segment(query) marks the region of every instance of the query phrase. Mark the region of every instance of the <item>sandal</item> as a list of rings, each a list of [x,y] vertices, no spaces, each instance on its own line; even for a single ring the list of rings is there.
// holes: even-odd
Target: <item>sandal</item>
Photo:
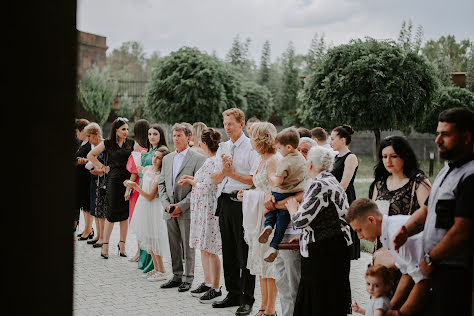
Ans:
[[[265,315],[265,309],[259,309],[257,314],[254,316],[261,316]]]

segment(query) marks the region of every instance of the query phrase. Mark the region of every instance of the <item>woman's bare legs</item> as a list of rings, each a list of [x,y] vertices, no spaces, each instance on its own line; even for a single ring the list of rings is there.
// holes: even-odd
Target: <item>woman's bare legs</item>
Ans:
[[[266,278],[262,280],[264,281],[262,282],[266,283],[266,303],[265,314],[270,315],[276,314],[275,313],[275,306],[278,292],[276,284],[276,280],[272,278]],[[263,300],[263,292],[262,294],[262,302]]]
[[[85,238],[89,236],[89,235],[92,231],[93,228],[92,227],[94,217],[91,215],[89,211],[85,210],[83,210],[83,214],[85,222],[84,231],[83,229],[82,235],[81,237]]]
[[[215,254],[209,253],[207,251],[208,260],[210,283],[211,283],[213,288],[215,289],[219,289],[220,285],[220,279],[221,265],[219,256]]]
[[[95,218],[96,225],[97,231],[97,243],[101,244],[102,243],[103,243],[105,239],[104,236],[105,232],[104,231],[105,218]]]
[[[260,276],[259,278],[260,282],[261,294],[262,299],[261,306],[259,309],[259,313],[257,315],[261,316],[262,315],[266,312],[268,303],[267,300],[268,300],[267,289],[267,284],[266,280],[268,279],[265,279]]]
[[[209,253],[207,251],[201,250],[201,259],[204,277],[204,282],[207,284],[211,284],[212,280],[210,277],[209,257]]]
[[[102,253],[106,255],[108,255],[109,245],[110,237],[113,230],[114,224],[114,222],[110,222],[106,219],[105,218],[104,229],[104,243],[102,246]]]
[[[120,241],[124,241],[123,242],[119,242],[120,251],[121,253],[125,253],[125,244],[128,232],[128,226],[129,224],[128,219],[127,219],[120,222]]]
[[[160,255],[156,254],[151,251],[150,254],[152,258],[154,266],[154,270],[159,272],[166,273],[162,259],[162,258]]]

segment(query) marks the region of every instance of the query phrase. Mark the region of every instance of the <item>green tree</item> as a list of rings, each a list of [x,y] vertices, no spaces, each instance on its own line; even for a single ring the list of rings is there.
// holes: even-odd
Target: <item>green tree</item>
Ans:
[[[435,134],[436,132],[438,121],[438,116],[443,110],[454,107],[466,107],[474,111],[474,93],[466,89],[458,87],[443,87],[439,89],[436,101],[424,111],[422,118],[415,126],[415,130],[422,133],[428,133]]]
[[[117,93],[117,81],[111,80],[108,67],[104,67],[101,71],[95,64],[87,70],[83,78],[79,83],[78,88],[78,98],[84,109],[92,115],[99,124],[104,124],[106,121],[110,113],[113,100]]]
[[[467,74],[466,83],[466,87],[469,91],[474,92],[474,49],[471,49],[470,57],[468,63]]]
[[[115,79],[142,80],[146,79],[145,69],[146,59],[142,45],[139,42],[133,41],[125,42],[118,49],[114,49],[107,57],[107,65],[110,67],[111,77]]]
[[[242,80],[246,80],[257,81],[257,75],[255,70],[256,66],[254,61],[250,58],[249,49],[252,40],[248,37],[245,41],[241,41],[238,34],[233,40],[232,46],[226,56],[225,61],[238,73],[242,76]]]
[[[413,22],[409,18],[408,23],[404,20],[401,27],[397,43],[403,50],[408,51],[412,51],[416,53],[420,52],[421,45],[423,38],[423,28],[420,24],[417,28],[415,35],[413,37]]]
[[[298,117],[295,114],[297,106],[297,100],[298,92],[301,86],[299,77],[299,73],[296,65],[295,52],[294,47],[292,42],[290,42],[286,51],[284,52],[282,62],[282,87],[277,110],[279,113],[283,123],[285,126],[294,125],[299,125]]]
[[[152,78],[146,89],[146,103],[150,114],[156,120],[171,124],[184,121],[191,122],[201,121],[210,126],[219,126],[223,123],[221,114],[226,108],[237,107],[246,110],[246,99],[242,96],[240,80],[230,68],[216,58],[200,51],[196,48],[184,47],[160,59],[152,74]]]
[[[269,84],[270,80],[270,74],[271,68],[270,70],[271,62],[271,52],[270,43],[267,39],[264,44],[263,46],[261,58],[259,74],[258,79],[258,83],[261,85],[267,86]]]
[[[323,33],[320,37],[316,32],[311,41],[310,47],[306,57],[306,65],[305,72],[308,73],[312,67],[316,64],[320,62],[324,56],[328,48],[326,41],[324,38],[324,34]]]
[[[257,84],[250,81],[243,84],[243,94],[246,99],[247,105],[246,118],[255,117],[263,121],[267,121],[269,118],[273,110],[273,102],[271,93],[267,87]]]
[[[131,97],[129,97],[128,92],[124,92],[126,93],[120,97],[119,98],[118,102],[119,108],[117,111],[117,115],[121,117],[125,117],[132,121],[134,121],[135,111],[136,106],[135,106]]]
[[[447,56],[450,60],[452,71],[459,72],[463,72],[467,71],[467,66],[469,57],[473,48],[473,43],[469,40],[463,40],[457,43],[454,35],[449,35],[447,36],[441,36],[437,41],[433,40],[429,40],[425,45],[422,50],[423,53],[430,61],[435,63],[440,57],[438,56]]]
[[[376,149],[380,148],[380,131],[392,129],[406,130],[417,117],[421,117],[424,110],[431,104],[437,90],[438,84],[433,67],[428,63],[424,57],[412,51],[404,51],[396,43],[387,41],[379,41],[369,38],[364,41],[360,40],[353,40],[348,44],[341,45],[330,49],[324,61],[310,73],[306,80],[303,94],[298,113],[302,121],[308,126],[336,126],[344,123],[352,125],[356,130],[369,130],[374,132],[376,140]]]

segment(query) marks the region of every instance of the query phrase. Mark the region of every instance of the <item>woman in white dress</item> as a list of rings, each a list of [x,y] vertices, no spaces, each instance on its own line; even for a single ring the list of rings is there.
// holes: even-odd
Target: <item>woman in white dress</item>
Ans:
[[[249,245],[249,250],[247,262],[247,267],[250,271],[250,273],[259,276],[262,300],[257,316],[268,315],[275,315],[275,305],[278,292],[276,284],[276,277],[274,264],[263,260],[265,252],[269,249],[269,242],[271,241],[272,235],[269,238],[267,243],[263,244],[258,241],[258,236],[263,229],[265,209],[263,205],[263,197],[265,193],[271,191],[271,186],[269,182],[268,174],[275,174],[278,161],[279,160],[276,154],[276,147],[275,140],[277,131],[273,124],[266,122],[259,122],[252,124],[250,130],[250,139],[253,149],[258,152],[262,158],[256,173],[253,177],[253,182],[255,187],[256,195],[248,192],[244,194],[243,190],[239,192],[238,198],[244,202],[243,206],[244,228],[247,232],[244,237]],[[247,209],[248,202],[244,199],[257,199],[258,195],[262,199],[262,203],[258,204],[257,209]]]
[[[136,238],[141,248],[151,254],[155,268],[146,274],[148,281],[158,281],[168,279],[163,264],[162,257],[170,254],[168,239],[167,226],[163,216],[164,209],[158,196],[158,182],[160,174],[162,160],[165,155],[169,154],[169,150],[165,147],[161,147],[155,150],[152,160],[152,165],[144,168],[142,172],[143,174],[142,183],[140,186],[135,182],[127,180],[123,183],[126,187],[135,189],[140,193],[134,210],[134,214],[131,221],[131,231],[136,234]]]
[[[207,128],[202,132],[200,146],[204,151],[208,158],[197,172],[194,177],[187,175],[182,176],[177,184],[184,185],[191,184],[193,187],[190,202],[191,217],[189,242],[190,247],[201,250],[201,258],[204,275],[204,282],[200,284],[197,288],[191,291],[191,296],[200,297],[200,303],[211,303],[217,298],[222,295],[220,289],[220,260],[219,256],[222,250],[222,245],[218,219],[215,215],[217,203],[217,186],[212,180],[211,176],[214,172],[215,167],[216,155],[221,139],[221,135],[219,131],[211,128]]]

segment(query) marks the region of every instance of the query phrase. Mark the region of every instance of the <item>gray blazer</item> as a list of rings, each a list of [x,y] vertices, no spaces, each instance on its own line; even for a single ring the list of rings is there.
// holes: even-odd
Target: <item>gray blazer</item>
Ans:
[[[182,186],[177,183],[181,176],[186,175],[194,176],[205,161],[206,157],[198,153],[190,148],[187,152],[177,176],[173,188],[173,162],[176,152],[173,152],[165,156],[162,162],[162,165],[158,188],[159,188],[159,197],[164,208],[171,204],[177,204],[182,211],[182,212],[179,216],[184,219],[190,219],[190,198],[192,187],[191,185]]]

